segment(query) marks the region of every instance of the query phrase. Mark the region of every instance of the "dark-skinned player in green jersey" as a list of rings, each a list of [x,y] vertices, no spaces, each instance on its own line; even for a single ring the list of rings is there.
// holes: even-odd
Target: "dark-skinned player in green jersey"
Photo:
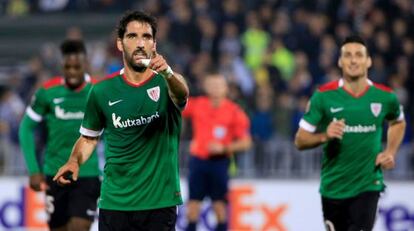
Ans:
[[[406,126],[403,112],[395,94],[387,87],[372,82],[368,77],[368,70],[372,62],[364,41],[359,36],[350,36],[344,40],[340,49],[338,64],[342,71],[342,76],[340,80],[328,83],[322,86],[313,94],[307,111],[300,122],[300,127],[296,133],[295,144],[301,150],[323,145],[324,153],[322,163],[320,191],[322,199],[322,206],[325,225],[328,231],[369,231],[373,229],[380,194],[385,188],[382,170],[394,168],[396,154],[402,140]],[[382,148],[382,140],[383,124],[388,121],[387,137],[385,148]]]
[[[179,178],[178,159],[178,153],[181,125],[181,111],[186,104],[189,93],[188,87],[182,75],[172,71],[166,60],[156,50],[156,22],[154,18],[142,12],[135,11],[126,13],[119,23],[117,31],[117,47],[123,54],[123,61],[124,67],[119,73],[96,84],[90,92],[84,118],[80,130],[81,135],[74,146],[71,156],[65,165],[61,167],[54,179],[63,185],[72,182],[64,177],[66,173],[71,173],[73,181],[77,181],[80,165],[87,160],[96,146],[100,134],[104,131],[105,143],[105,160],[104,175],[99,203],[99,231],[134,230],[174,230],[177,216],[176,206],[182,203]]]
[[[26,161],[30,177],[29,182],[31,188],[36,191],[46,190],[46,210],[49,216],[48,225],[52,231],[88,231],[96,215],[97,200],[99,196],[100,186],[98,160],[96,153],[80,168],[79,180],[69,187],[62,187],[51,180],[61,165],[65,163],[71,152],[71,148],[79,136],[78,130],[83,118],[88,94],[92,86],[92,78],[86,73],[87,65],[86,49],[82,41],[76,40],[66,40],[61,45],[63,77],[56,77],[45,82],[36,92],[31,103],[26,109],[26,113],[21,122],[19,133],[20,144]],[[46,147],[43,168],[40,168],[36,158],[34,133],[36,127],[44,119],[47,133]]]

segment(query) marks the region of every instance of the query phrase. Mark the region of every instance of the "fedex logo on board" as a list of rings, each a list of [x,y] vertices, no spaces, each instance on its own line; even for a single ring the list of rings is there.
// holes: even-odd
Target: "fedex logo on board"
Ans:
[[[289,206],[284,203],[273,205],[268,204],[264,202],[262,203],[254,202],[251,200],[255,195],[255,188],[249,185],[243,186],[233,186],[229,192],[229,222],[228,220],[229,230],[239,231],[244,230],[248,231],[253,230],[262,230],[266,231],[268,230],[287,231],[288,229],[284,220],[284,216],[288,211]],[[199,230],[208,231],[214,231],[216,226],[216,222],[213,209],[210,201],[207,205],[202,207],[198,224]],[[177,222],[177,230],[185,230],[186,224],[187,224],[185,206],[180,206],[179,208]],[[260,221],[255,224],[255,222],[252,223],[252,219],[246,218],[251,216],[253,214],[258,215]]]
[[[17,195],[12,193],[7,195],[7,197],[0,201],[0,229],[4,228],[7,230],[14,230],[17,228],[25,228],[42,229],[46,229],[47,227],[46,221],[47,217],[45,210],[44,197],[44,193],[37,193],[27,187],[21,187],[17,189]]]

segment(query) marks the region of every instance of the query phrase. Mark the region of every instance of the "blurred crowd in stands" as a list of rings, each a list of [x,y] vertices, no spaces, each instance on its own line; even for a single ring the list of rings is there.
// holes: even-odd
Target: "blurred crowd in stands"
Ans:
[[[311,171],[317,171],[319,167],[312,158],[296,152],[291,145],[283,145],[291,142],[310,95],[318,85],[340,78],[341,74],[337,67],[338,45],[349,34],[359,34],[366,40],[373,62],[369,76],[371,80],[388,85],[396,92],[404,108],[408,126],[395,176],[405,179],[414,177],[414,150],[411,125],[414,117],[414,91],[410,90],[414,85],[414,5],[413,0],[366,0],[362,1],[346,0],[339,1],[319,0],[163,0],[129,1],[101,0],[8,0],[0,2],[0,17],[29,17],[33,15],[59,13],[121,13],[128,9],[143,9],[158,17],[157,48],[159,53],[165,56],[174,69],[186,75],[193,96],[200,94],[200,83],[207,70],[215,68],[225,75],[231,86],[230,97],[241,105],[249,114],[252,124],[251,131],[255,141],[254,151],[240,157],[240,171],[252,169],[252,176],[272,176],[285,171],[293,171],[286,176],[293,176],[304,167],[294,158],[284,156],[295,152],[303,165],[312,165]],[[58,44],[46,44],[38,54],[34,54],[20,74],[23,78],[9,78],[8,84],[1,87],[0,120],[1,147],[2,152],[16,153],[18,149],[16,134],[19,120],[34,90],[45,80],[60,73],[59,69]],[[101,78],[121,68],[120,53],[116,50],[113,34],[99,41],[87,41],[91,75]],[[83,38],[83,31],[75,27],[67,28],[67,37]],[[275,158],[275,166],[267,167],[269,158]],[[280,157],[275,157],[275,152],[284,150]],[[188,132],[183,135],[184,139],[189,139]]]

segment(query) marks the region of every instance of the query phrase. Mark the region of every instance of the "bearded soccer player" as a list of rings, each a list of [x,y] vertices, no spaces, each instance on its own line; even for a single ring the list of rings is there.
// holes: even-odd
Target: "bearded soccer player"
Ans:
[[[328,83],[320,87],[311,98],[309,108],[300,122],[300,127],[296,133],[295,144],[299,149],[305,149],[323,145],[324,154],[322,163],[320,191],[322,198],[322,205],[324,220],[327,230],[344,231],[356,230],[369,231],[373,229],[380,192],[385,189],[382,170],[394,168],[396,155],[404,134],[405,124],[404,115],[396,96],[388,87],[374,83],[368,79],[368,69],[371,65],[371,59],[364,42],[359,36],[351,36],[345,39],[341,47],[338,64],[342,71],[342,78],[338,81]],[[383,124],[388,121],[387,141],[384,150],[381,143]]]
[[[181,110],[185,106],[189,92],[186,82],[181,75],[173,71],[164,58],[156,52],[156,22],[154,18],[142,12],[135,11],[125,14],[119,23],[117,31],[117,47],[123,54],[124,69],[120,73],[94,85],[90,93],[84,118],[80,130],[81,135],[74,147],[68,162],[60,168],[54,179],[62,184],[67,184],[71,182],[63,176],[67,173],[71,173],[74,181],[78,178],[79,166],[87,160],[96,146],[98,138],[104,131],[105,139],[105,156],[106,160],[99,204],[99,231],[134,230],[175,230],[176,216],[176,206],[182,203],[179,180],[178,157],[178,151],[181,127]]]
[[[71,148],[79,136],[78,130],[84,114],[88,93],[92,86],[91,77],[85,72],[87,65],[86,50],[82,41],[74,40],[66,40],[61,45],[63,77],[56,77],[44,83],[42,87],[33,96],[31,104],[27,108],[26,113],[21,123],[19,133],[20,144],[25,158],[30,176],[29,181],[31,188],[36,191],[46,190],[46,210],[49,216],[48,225],[52,231],[78,230],[83,231],[89,230],[96,213],[96,205],[100,190],[98,159],[96,153],[81,167],[78,181],[69,187],[62,187],[51,180],[59,168],[68,158],[71,152]],[[36,158],[34,133],[36,126],[44,119],[47,130],[47,141],[43,169],[40,168]]]
[[[204,89],[207,96],[202,96],[190,98],[188,105],[183,113],[184,118],[191,120],[193,127],[193,136],[190,149],[191,155],[189,166],[189,200],[187,208],[188,225],[186,231],[195,231],[200,214],[201,202],[205,197],[209,197],[212,201],[214,210],[217,220],[217,226],[215,230],[220,231],[228,230],[227,198],[229,177],[228,170],[231,156],[236,152],[245,151],[251,147],[250,124],[248,117],[239,106],[227,98],[228,87],[224,76],[217,73],[209,73],[204,80]]]

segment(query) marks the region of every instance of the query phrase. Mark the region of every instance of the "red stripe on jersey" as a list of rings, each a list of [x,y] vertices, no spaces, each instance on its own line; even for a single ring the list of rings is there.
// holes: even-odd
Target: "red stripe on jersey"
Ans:
[[[344,87],[343,86],[343,90],[352,96],[352,97],[357,98],[361,97],[362,96],[369,90],[370,86],[371,85],[367,85],[366,87],[361,93],[357,94],[356,94],[349,90]]]
[[[339,80],[335,80],[337,81],[334,81],[324,84],[317,89],[322,92],[333,90],[337,90],[339,87]]]
[[[93,84],[95,84],[99,82],[99,80],[97,78],[93,77],[92,76],[90,82]]]
[[[109,79],[116,77],[120,75],[120,69],[119,71],[113,72],[114,73],[109,74],[101,80],[98,81],[98,82]]]
[[[389,87],[382,84],[377,83],[373,83],[374,86],[379,89],[387,92],[393,92],[393,90]]]
[[[122,75],[123,80],[129,85],[133,87],[138,87],[142,86],[148,82],[156,75],[155,72],[152,72],[150,76],[148,78],[141,82],[137,84],[134,83],[130,81],[126,78],[125,73],[123,74]]]
[[[63,77],[59,76],[55,77],[53,77],[53,78],[47,81],[43,84],[43,87],[46,89],[53,87],[62,85],[64,84],[64,80]]]

